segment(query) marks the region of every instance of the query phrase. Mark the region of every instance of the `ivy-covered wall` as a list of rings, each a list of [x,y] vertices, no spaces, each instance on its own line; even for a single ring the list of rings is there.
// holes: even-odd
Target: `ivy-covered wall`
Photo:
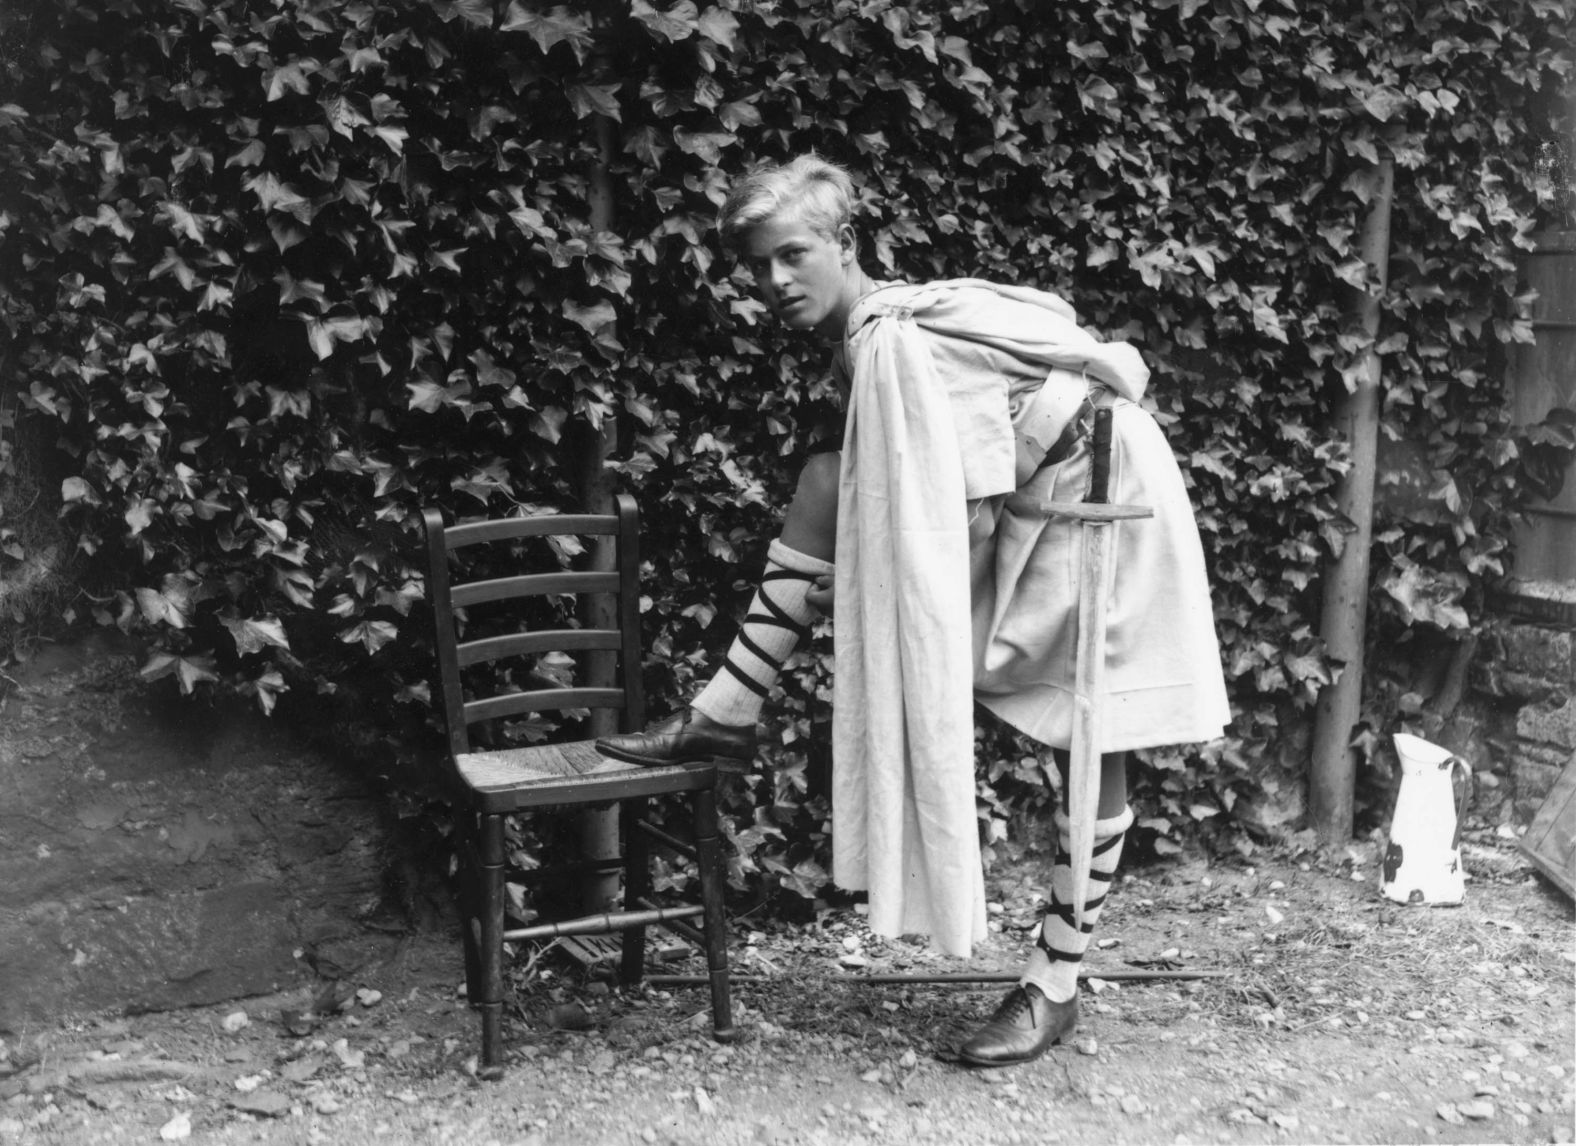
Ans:
[[[1164,848],[1190,823],[1223,824],[1263,763],[1282,754],[1332,670],[1317,638],[1319,572],[1347,531],[1331,496],[1347,462],[1331,416],[1366,339],[1345,313],[1366,272],[1355,245],[1381,153],[1397,163],[1390,274],[1380,334],[1386,452],[1369,619],[1388,670],[1372,675],[1371,728],[1382,732],[1416,703],[1417,679],[1481,622],[1485,588],[1506,572],[1520,445],[1503,411],[1503,347],[1529,335],[1515,258],[1532,228],[1569,208],[1550,159],[1568,132],[1571,0],[914,2],[883,0],[644,0],[565,6],[518,0],[11,0],[0,13],[0,369],[12,419],[59,442],[61,512],[86,564],[68,614],[146,634],[149,675],[191,692],[242,692],[264,707],[326,695],[377,735],[384,758],[415,754],[431,727],[418,540],[419,506],[437,501],[457,514],[575,504],[575,458],[604,424],[616,425],[615,470],[647,512],[649,685],[659,712],[708,675],[743,605],[803,451],[837,423],[821,351],[775,333],[707,233],[729,179],[753,161],[815,148],[854,167],[862,186],[862,236],[875,271],[894,277],[986,275],[1063,291],[1092,328],[1139,343],[1155,370],[1151,399],[1189,476],[1208,555],[1236,722],[1224,743],[1146,754],[1144,836]],[[744,868],[763,865],[800,890],[817,886],[824,807],[808,795],[804,748],[828,672],[825,640],[809,649],[772,720],[774,773],[734,815]],[[982,731],[981,815],[1000,839],[1010,810],[1045,799],[1039,769],[995,734]],[[0,519],[0,577],[31,557],[14,519]],[[610,187],[612,226],[594,228],[592,199]],[[0,451],[0,481],[18,481],[14,458]]]

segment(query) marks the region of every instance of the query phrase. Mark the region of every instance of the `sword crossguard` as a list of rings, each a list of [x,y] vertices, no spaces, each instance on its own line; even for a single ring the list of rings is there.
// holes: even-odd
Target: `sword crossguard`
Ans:
[[[1009,499],[1008,508],[1019,515],[1037,515],[1066,518],[1087,523],[1105,523],[1121,520],[1149,518],[1154,516],[1154,510],[1150,507],[1135,505],[1124,505],[1083,501],[1075,502],[1055,501],[1018,494]]]

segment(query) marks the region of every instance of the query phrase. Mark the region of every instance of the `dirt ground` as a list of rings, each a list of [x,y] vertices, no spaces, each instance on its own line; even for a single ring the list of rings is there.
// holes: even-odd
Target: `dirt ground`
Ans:
[[[521,953],[507,1035],[509,1066],[501,1082],[474,1077],[478,1024],[463,998],[458,939],[438,925],[339,948],[267,994],[128,1015],[124,1007],[80,1007],[19,1020],[0,1038],[0,1143],[463,1143],[463,1145],[996,1143],[1543,1143],[1576,1141],[1576,922],[1571,903],[1520,860],[1512,834],[1480,824],[1468,831],[1466,904],[1455,908],[1400,907],[1379,896],[1379,847],[1374,841],[1330,853],[1294,842],[1230,860],[1191,856],[1129,870],[1118,880],[1086,966],[1084,1023],[1043,1061],[1003,1071],[966,1069],[952,1050],[1006,990],[1000,983],[869,983],[869,975],[918,976],[1011,971],[1025,952],[1048,874],[1033,854],[988,875],[993,934],[968,965],[940,958],[919,942],[878,940],[864,926],[857,904],[793,924],[753,916],[732,919],[737,1042],[709,1038],[705,990],[669,982],[611,989],[558,952]],[[92,777],[102,754],[127,744],[120,724],[100,738],[44,735],[60,723],[62,685],[34,682],[33,696],[52,703],[37,711],[12,705],[7,726],[35,747],[0,762]],[[56,859],[178,822],[145,777],[127,781],[135,811],[110,826],[79,823],[52,845]],[[234,849],[252,854],[247,885],[299,881],[303,866],[266,870],[257,855],[288,843],[292,855],[315,856],[295,828],[249,837],[236,826]],[[37,857],[31,834],[46,830],[0,807],[0,852],[20,878]],[[209,851],[176,853],[167,830],[162,845],[195,884],[217,879],[204,865],[232,845],[213,827]],[[307,763],[253,760],[248,774],[307,774]],[[680,956],[664,975],[697,974],[698,955]],[[300,943],[298,932],[257,936],[270,947]],[[140,881],[165,854],[137,853]],[[199,769],[176,778],[197,803]],[[220,770],[217,784],[238,784],[237,772]],[[1123,979],[1130,972],[1190,976]]]
[[[1003,989],[951,984],[869,985],[858,978],[873,973],[939,974],[964,970],[912,943],[871,938],[856,911],[830,911],[809,927],[738,925],[733,952],[741,1041],[724,1047],[707,1038],[705,992],[681,986],[624,993],[587,980],[548,953],[522,982],[509,1028],[510,1067],[501,1083],[473,1078],[477,1026],[459,991],[457,947],[441,934],[412,935],[393,956],[345,980],[225,1005],[130,1017],[103,1014],[42,1027],[7,1045],[0,1072],[0,1142],[77,1144],[177,1140],[223,1143],[826,1143],[1529,1143],[1574,1141],[1573,960],[1571,905],[1490,842],[1474,846],[1502,874],[1473,880],[1467,904],[1456,909],[1398,907],[1377,896],[1375,858],[1359,849],[1336,862],[1283,853],[1227,864],[1175,864],[1131,873],[1112,900],[1089,971],[1164,968],[1222,973],[1195,981],[1085,982],[1085,1020],[1073,1043],[1026,1067],[981,1072],[955,1064],[950,1050]],[[1008,968],[1023,948],[1040,874],[1031,863],[991,880],[1000,930],[968,969]]]

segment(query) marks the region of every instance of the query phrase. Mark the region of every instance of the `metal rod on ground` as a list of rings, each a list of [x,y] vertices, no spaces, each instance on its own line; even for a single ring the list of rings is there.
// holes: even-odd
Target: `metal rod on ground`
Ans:
[[[835,976],[835,981],[878,985],[993,983],[1018,982],[1022,975],[1015,972],[973,972],[965,973],[914,975],[884,974]],[[1110,982],[1181,981],[1227,978],[1230,972],[1220,970],[1170,970],[1130,969],[1109,971],[1091,970],[1080,971],[1078,978],[1084,980],[1096,979]],[[654,986],[680,986],[707,985],[710,980],[706,976],[674,974],[650,974],[643,981]],[[745,983],[764,982],[779,978],[775,976],[731,975],[729,981]]]

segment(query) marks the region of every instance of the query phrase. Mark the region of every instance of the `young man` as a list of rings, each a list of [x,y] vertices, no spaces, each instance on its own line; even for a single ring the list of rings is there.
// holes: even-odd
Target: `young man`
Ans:
[[[718,219],[722,240],[749,269],[764,303],[783,324],[827,341],[848,409],[843,450],[809,459],[754,600],[723,667],[686,709],[648,731],[600,740],[606,755],[648,765],[754,754],[756,719],[781,666],[817,613],[835,603],[833,879],[842,887],[870,891],[870,924],[878,934],[928,933],[941,949],[964,956],[985,933],[984,894],[974,807],[973,706],[976,701],[1049,749],[1063,770],[1063,787],[1099,783],[1091,834],[1059,813],[1051,898],[1029,966],[995,1013],[960,1049],[963,1060],[981,1066],[1027,1062],[1070,1033],[1077,1023],[1077,975],[1130,825],[1125,760],[1130,749],[1213,739],[1229,719],[1200,544],[1181,474],[1156,423],[1139,405],[1149,374],[1134,347],[1095,340],[1061,299],[1041,291],[968,279],[921,285],[878,283],[861,266],[852,222],[853,186],[847,171],[812,155],[755,171],[734,188]],[[1121,524],[1108,603],[1103,734],[1098,778],[1068,777],[1080,570],[1080,527],[1037,508],[1045,501],[1081,501],[1090,471],[1089,421],[1098,406],[1112,408],[1111,501],[1153,508],[1154,518]],[[1081,863],[1068,845],[1093,836]]]

